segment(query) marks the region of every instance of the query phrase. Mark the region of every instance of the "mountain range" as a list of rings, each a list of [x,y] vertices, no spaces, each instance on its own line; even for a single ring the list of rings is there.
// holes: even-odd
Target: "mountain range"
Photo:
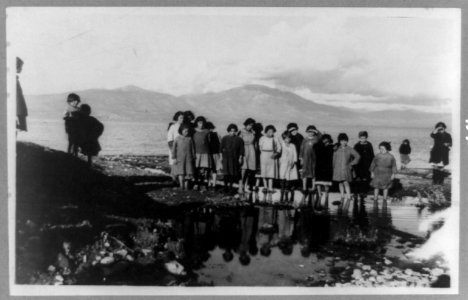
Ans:
[[[431,127],[440,120],[450,123],[451,116],[447,114],[426,113],[421,111],[409,110],[364,111],[321,104],[305,99],[294,93],[259,85],[247,85],[219,92],[178,96],[147,90],[134,86],[128,86],[116,89],[92,89],[75,92],[81,97],[83,103],[88,103],[92,108],[93,114],[104,122],[109,121],[168,123],[177,110],[191,110],[197,115],[203,115],[214,122],[225,124],[235,122],[240,125],[248,116],[263,122],[281,123],[294,122],[305,124],[326,124],[346,126],[358,125],[373,126],[406,127]],[[67,93],[44,95],[27,95],[30,117],[38,119],[61,119],[66,107],[66,99]]]

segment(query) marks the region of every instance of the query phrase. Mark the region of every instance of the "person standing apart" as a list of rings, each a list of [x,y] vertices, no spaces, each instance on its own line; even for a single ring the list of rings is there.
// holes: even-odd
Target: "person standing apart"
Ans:
[[[302,189],[303,195],[301,203],[305,203],[306,199],[315,189],[315,169],[316,159],[314,150],[314,146],[319,140],[318,136],[318,131],[315,126],[309,125],[306,129],[307,136],[303,141],[301,146],[299,158],[302,169],[301,175],[302,179]],[[311,188],[312,189],[308,190],[309,181],[311,184]]]
[[[239,179],[240,175],[240,168],[243,162],[244,150],[244,144],[242,139],[237,136],[238,131],[238,127],[234,124],[230,124],[227,128],[227,135],[221,139],[221,148],[223,168],[225,191],[228,192],[232,189],[233,183]]]
[[[374,158],[374,151],[373,146],[368,140],[368,135],[367,131],[362,131],[358,133],[359,142],[355,144],[354,148],[360,156],[359,162],[354,166],[355,176],[354,180],[354,184],[356,199],[358,199],[358,195],[361,201],[365,201],[364,200],[366,196],[369,191],[369,185],[371,178],[369,168]]]
[[[17,73],[16,78],[16,91],[17,119],[16,125],[17,131],[27,131],[27,124],[26,119],[28,115],[28,111],[25,99],[21,85],[19,79],[19,75],[22,71],[24,63],[18,56],[16,59],[16,69]]]
[[[399,151],[400,155],[401,169],[405,169],[408,167],[407,166],[411,160],[409,155],[411,154],[411,148],[410,141],[407,139],[405,139],[400,146]]]
[[[430,153],[430,158],[429,162],[433,165],[433,184],[443,184],[445,173],[443,170],[449,163],[449,152],[452,146],[452,139],[450,134],[446,130],[446,125],[442,122],[438,122],[435,126],[435,128],[430,135],[434,142],[433,146]]]
[[[102,134],[104,130],[104,125],[91,115],[91,107],[86,104],[82,104],[80,108],[80,117],[77,125],[79,133],[79,136],[77,140],[78,146],[80,147],[81,151],[87,158],[88,165],[91,166],[92,164],[92,156],[97,156],[101,149],[98,139]]]
[[[280,159],[280,170],[279,175],[281,182],[281,191],[280,202],[288,202],[288,196],[289,188],[293,188],[293,183],[298,180],[298,172],[296,167],[298,159],[296,150],[295,145],[291,143],[291,134],[289,131],[285,131],[282,135],[282,141],[283,139],[282,148],[282,153]],[[294,190],[291,191],[294,193]]]
[[[380,142],[379,147],[380,153],[376,155],[372,162],[369,170],[372,178],[371,185],[374,189],[374,201],[378,200],[379,191],[383,189],[383,200],[386,201],[388,194],[388,189],[392,186],[392,182],[397,171],[396,161],[393,155],[388,152],[391,151],[391,146],[389,142]]]
[[[261,166],[261,177],[263,178],[264,186],[268,195],[267,200],[268,202],[272,202],[273,186],[273,180],[279,178],[279,160],[278,160],[281,155],[281,143],[274,136],[276,130],[273,125],[268,125],[265,129],[265,135],[260,138],[259,144],[259,148],[261,152],[260,160]]]
[[[177,136],[174,142],[172,149],[172,157],[174,160],[174,175],[178,176],[179,185],[181,189],[187,189],[187,183],[186,181],[193,177],[194,171],[195,150],[192,138],[189,135],[191,129],[188,124],[182,124],[179,129],[179,136]]]
[[[171,168],[171,177],[172,177],[175,184],[178,184],[177,180],[177,176],[174,171],[175,171],[175,163],[174,159],[172,155],[173,151],[172,151],[175,139],[180,135],[179,132],[180,127],[183,122],[184,124],[184,112],[180,111],[177,111],[173,117],[173,122],[170,123],[168,128],[167,135],[167,139],[169,150],[169,164]]]
[[[350,198],[351,198],[350,183],[353,180],[352,171],[353,166],[359,162],[360,156],[357,151],[348,145],[348,136],[344,133],[340,133],[338,136],[338,144],[333,156],[333,180],[339,183],[339,187],[342,201],[340,205],[344,205],[346,211],[347,207],[348,209]],[[343,203],[345,199],[346,200],[345,204]]]
[[[78,125],[80,114],[80,109],[79,105],[80,101],[80,96],[74,93],[70,93],[67,98],[67,102],[68,106],[63,118],[65,122],[65,130],[68,136],[68,142],[67,153],[71,154],[74,156],[78,156]]]
[[[243,160],[241,179],[239,182],[239,193],[242,194],[245,188],[248,193],[250,193],[250,183],[255,173],[257,165],[256,158],[256,154],[255,133],[253,127],[256,123],[254,119],[248,118],[244,123],[244,128],[240,130],[239,137],[243,139],[244,145],[244,162]]]

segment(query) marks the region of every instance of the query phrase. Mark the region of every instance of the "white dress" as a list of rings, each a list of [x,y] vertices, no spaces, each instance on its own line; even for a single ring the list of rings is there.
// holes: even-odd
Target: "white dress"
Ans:
[[[288,145],[283,142],[282,145],[282,154],[280,158],[280,173],[279,175],[280,179],[284,179],[289,181],[298,179],[298,173],[296,168],[297,156],[295,145],[291,143]]]
[[[175,123],[171,125],[167,133],[167,141],[170,142],[174,142],[177,137],[179,136],[179,131],[180,125],[179,123]],[[174,164],[174,160],[172,156],[172,149],[169,149],[169,164],[172,165]]]
[[[276,179],[279,177],[279,163],[277,158],[272,158],[273,152],[281,152],[281,144],[275,137],[271,138],[266,136],[262,136],[259,141],[259,148],[261,152],[260,159],[260,163],[261,177],[265,178],[269,178]]]

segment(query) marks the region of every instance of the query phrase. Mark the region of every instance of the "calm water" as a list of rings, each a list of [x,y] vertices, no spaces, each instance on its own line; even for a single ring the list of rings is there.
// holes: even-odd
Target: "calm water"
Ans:
[[[403,204],[395,205],[390,204],[386,207],[374,206],[373,201],[367,201],[364,206],[352,204],[348,213],[338,214],[336,207],[332,206],[329,213],[315,213],[309,209],[283,209],[261,206],[238,209],[197,210],[173,220],[185,242],[186,255],[192,263],[193,271],[199,275],[198,279],[202,282],[211,282],[217,286],[293,286],[319,269],[327,269],[327,259],[323,255],[330,257],[342,256],[343,262],[350,258],[345,256],[357,253],[353,248],[346,250],[344,245],[338,248],[332,246],[336,241],[350,239],[352,243],[358,241],[359,237],[373,241],[380,247],[385,248],[399,238],[394,229],[411,233],[416,236],[424,237],[424,233],[418,231],[418,224],[428,216],[428,212],[424,210],[418,212],[417,208]],[[334,249],[334,254],[327,253],[330,249]]]
[[[104,133],[100,140],[103,149],[101,154],[137,154],[141,155],[158,154],[167,154],[166,132],[167,128],[167,123],[156,122],[152,123],[124,122],[106,122]],[[393,152],[399,164],[398,148],[402,140],[407,138],[411,141],[413,152],[411,156],[412,161],[409,166],[413,168],[423,168],[428,167],[429,152],[433,142],[429,136],[432,127],[427,128],[375,127],[367,127],[357,126],[353,128],[345,128],[338,126],[322,126],[318,128],[330,134],[335,140],[338,132],[346,132],[350,138],[350,144],[354,145],[358,141],[357,136],[358,132],[362,130],[367,130],[370,136],[369,140],[373,143],[376,152],[379,143],[384,140],[392,142]],[[42,120],[32,119],[28,121],[29,132],[19,134],[18,139],[37,143],[52,148],[65,150],[67,146],[66,135],[64,131],[64,125],[62,120]],[[225,124],[218,124],[220,134],[224,133]],[[285,124],[277,123],[278,133],[280,128],[285,128]],[[306,125],[300,125],[300,128],[305,129]]]

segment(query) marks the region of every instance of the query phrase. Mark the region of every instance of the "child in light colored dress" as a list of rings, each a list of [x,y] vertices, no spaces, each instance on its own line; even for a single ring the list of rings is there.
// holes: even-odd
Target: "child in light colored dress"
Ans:
[[[169,125],[167,132],[167,139],[169,151],[169,164],[171,168],[171,175],[175,184],[178,184],[178,179],[177,175],[174,174],[175,165],[174,160],[172,156],[172,150],[175,139],[180,135],[179,133],[179,129],[181,124],[184,123],[184,113],[181,111],[177,111],[173,117],[173,120]]]
[[[265,129],[265,135],[260,138],[259,144],[259,148],[261,152],[260,160],[261,164],[261,177],[263,178],[264,186],[267,190],[268,197],[267,201],[272,202],[273,186],[273,180],[279,178],[279,158],[281,155],[281,144],[278,139],[274,135],[276,128],[272,125],[268,125]]]
[[[392,182],[397,171],[396,161],[393,155],[388,152],[391,151],[391,146],[389,142],[380,142],[379,147],[380,153],[375,156],[373,161],[370,167],[371,177],[372,177],[371,186],[374,187],[374,201],[377,201],[380,189],[383,190],[383,200],[386,201],[388,194],[388,189],[392,186]]]
[[[295,145],[291,141],[291,134],[289,131],[285,131],[282,135],[282,153],[280,159],[280,169],[279,176],[281,180],[281,191],[280,202],[288,202],[288,192],[289,188],[293,186],[294,181],[298,180],[298,174],[296,166],[298,160],[297,153]]]
[[[340,133],[338,136],[338,144],[333,156],[333,180],[338,182],[342,201],[342,205],[344,200],[346,200],[346,206],[348,205],[351,198],[350,182],[353,180],[352,170],[354,165],[355,165],[359,162],[360,156],[356,150],[348,145],[348,136],[344,133]]]
[[[195,150],[192,138],[189,136],[190,128],[188,124],[182,124],[179,129],[180,134],[175,140],[173,146],[172,152],[172,156],[174,160],[174,174],[178,177],[181,190],[187,188],[187,184],[186,180],[192,178],[194,173],[194,168]]]
[[[239,137],[243,139],[244,143],[244,161],[241,169],[242,169],[241,179],[239,182],[239,193],[243,195],[244,187],[246,192],[250,193],[250,183],[254,177],[257,166],[255,135],[255,130],[254,132],[253,127],[256,123],[254,119],[248,118],[244,123],[244,128],[239,131]]]

